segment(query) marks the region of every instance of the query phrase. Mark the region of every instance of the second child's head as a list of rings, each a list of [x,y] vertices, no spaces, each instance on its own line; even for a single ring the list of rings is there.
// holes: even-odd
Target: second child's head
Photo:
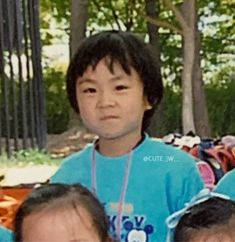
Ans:
[[[183,216],[176,227],[174,235],[174,241],[177,242],[231,242],[235,241],[235,203],[234,201],[217,197],[213,197],[208,200],[204,202],[198,204],[190,208]]]
[[[15,220],[15,241],[20,242],[39,241],[59,241],[63,242],[72,241],[82,241],[105,242],[109,241],[108,230],[108,223],[104,209],[97,199],[87,189],[80,185],[73,185],[51,184],[36,189],[30,194],[22,204],[17,212]]]
[[[162,97],[163,89],[161,78],[159,71],[159,67],[149,48],[138,38],[130,33],[118,31],[105,31],[92,36],[83,41],[79,47],[69,66],[67,73],[67,90],[70,103],[74,110],[81,115],[83,121],[87,128],[100,136],[111,137],[121,135],[130,132],[135,128],[141,131],[145,131],[156,108]]]

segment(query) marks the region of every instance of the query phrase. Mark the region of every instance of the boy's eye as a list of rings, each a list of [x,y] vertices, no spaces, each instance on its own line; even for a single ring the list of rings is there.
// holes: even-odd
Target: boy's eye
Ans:
[[[87,88],[83,90],[83,93],[95,93],[96,91],[96,89],[94,88]]]
[[[114,88],[118,91],[129,89],[128,88],[130,87],[123,85],[119,85]]]

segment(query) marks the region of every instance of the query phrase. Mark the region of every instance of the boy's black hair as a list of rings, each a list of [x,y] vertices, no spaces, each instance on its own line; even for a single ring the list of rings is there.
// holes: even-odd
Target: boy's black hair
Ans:
[[[183,215],[175,229],[174,236],[174,242],[188,242],[194,237],[196,233],[200,234],[204,230],[209,230],[221,228],[227,229],[226,228],[230,228],[231,224],[235,224],[235,203],[234,201],[221,198],[217,197],[212,197],[206,201],[196,205],[192,207]]]
[[[72,209],[78,212],[79,207],[83,207],[88,213],[90,215],[91,221],[100,238],[100,241],[107,241],[109,237],[108,232],[108,220],[105,212],[103,207],[95,196],[86,188],[79,184],[72,185],[58,184],[50,184],[37,188],[31,192],[21,205],[17,211],[14,222],[15,238],[15,242],[23,242],[24,240],[22,232],[24,219],[31,214],[43,211],[47,208],[49,208],[51,212],[52,210],[58,208]]]
[[[142,131],[145,131],[148,126],[157,106],[162,99],[163,91],[163,86],[161,78],[160,69],[157,62],[147,45],[141,40],[132,34],[127,32],[117,31],[111,30],[113,31],[105,31],[94,35],[84,40],[79,47],[76,53],[71,61],[67,71],[67,91],[69,100],[72,107],[79,114],[79,110],[76,95],[76,84],[78,77],[81,77],[86,70],[88,66],[92,66],[94,70],[100,59],[107,58],[109,62],[108,67],[112,74],[113,72],[113,64],[118,62],[127,74],[131,73],[131,67],[135,69],[143,83],[144,93],[153,109],[145,111],[142,126]]]

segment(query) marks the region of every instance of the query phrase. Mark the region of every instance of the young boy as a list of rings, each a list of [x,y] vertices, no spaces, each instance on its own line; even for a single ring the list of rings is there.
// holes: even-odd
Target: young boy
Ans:
[[[150,51],[142,41],[130,33],[114,31],[108,31],[91,36],[81,44],[68,69],[67,76],[67,91],[71,105],[76,112],[80,114],[84,123],[89,130],[98,135],[99,139],[92,145],[88,145],[84,150],[65,159],[62,165],[50,181],[71,184],[80,182],[94,192],[103,203],[109,216],[111,234],[122,241],[165,241],[167,230],[165,223],[166,217],[180,208],[204,186],[193,159],[184,153],[149,137],[145,131],[156,108],[162,97],[163,89],[162,83],[156,62],[152,56]]]
[[[220,180],[215,189],[215,190],[217,193],[221,193],[227,195],[233,200],[235,201],[235,169],[233,169],[233,170],[229,172]]]

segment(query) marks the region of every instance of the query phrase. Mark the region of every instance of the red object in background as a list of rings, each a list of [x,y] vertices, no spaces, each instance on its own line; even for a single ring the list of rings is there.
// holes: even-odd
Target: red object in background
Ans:
[[[15,212],[16,212],[19,206],[27,195],[29,193],[32,191],[33,187],[29,186],[22,186],[18,187],[0,187],[0,225],[1,225],[9,229],[13,230],[13,221],[15,216]]]
[[[221,165],[223,170],[225,173],[229,171],[235,167],[235,160],[232,154],[225,148],[227,147],[221,146],[215,146],[215,147],[208,149],[205,150],[206,153],[214,158],[218,161],[219,161]]]
[[[204,161],[198,161],[197,164],[198,167],[201,175],[206,187],[210,189],[211,191],[214,187],[215,183],[215,177],[214,173],[212,169],[208,163]]]

